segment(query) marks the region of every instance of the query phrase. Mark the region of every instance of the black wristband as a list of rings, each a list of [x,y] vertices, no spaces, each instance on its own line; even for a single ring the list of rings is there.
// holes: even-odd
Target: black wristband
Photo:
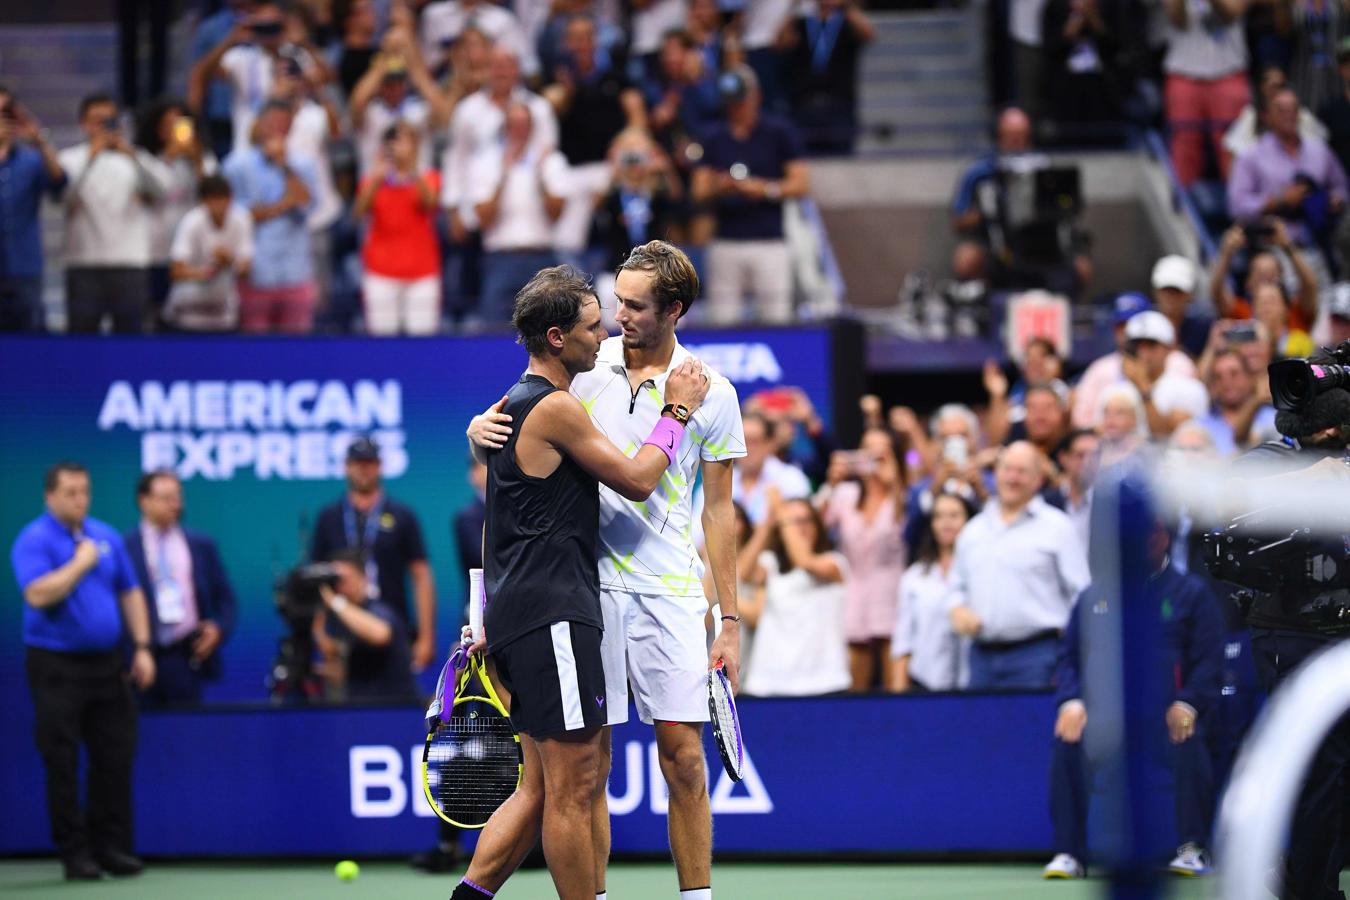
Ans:
[[[728,620],[737,622],[741,622],[741,618],[738,614],[734,616],[726,615],[721,616],[721,620],[726,621]]]

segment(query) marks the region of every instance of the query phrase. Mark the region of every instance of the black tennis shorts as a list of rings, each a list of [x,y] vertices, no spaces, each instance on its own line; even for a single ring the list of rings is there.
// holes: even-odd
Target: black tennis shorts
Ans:
[[[600,647],[601,630],[593,626],[564,621],[530,631],[493,652],[497,674],[511,695],[510,716],[515,730],[535,737],[544,737],[603,726],[607,719],[605,681]]]

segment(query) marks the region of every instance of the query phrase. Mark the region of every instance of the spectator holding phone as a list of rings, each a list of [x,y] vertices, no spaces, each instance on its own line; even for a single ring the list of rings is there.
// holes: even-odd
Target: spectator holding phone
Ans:
[[[230,331],[237,327],[239,312],[238,280],[248,277],[254,252],[253,221],[247,209],[234,203],[230,183],[220,175],[208,175],[202,180],[199,190],[199,203],[183,217],[175,232],[170,252],[172,282],[163,315],[164,322],[171,329],[181,331]]]
[[[825,426],[808,395],[798,386],[782,386],[758,392],[746,400],[743,411],[761,414],[772,422],[775,436],[774,453],[779,459],[799,468],[812,483],[818,484],[827,481],[829,463],[838,444],[834,436]],[[859,403],[874,401],[879,405],[880,400],[868,394]]]
[[[197,135],[195,126],[184,105],[176,101],[168,100],[152,103],[138,114],[135,144],[161,162],[166,179],[165,195],[154,211],[152,228],[151,305],[156,318],[162,314],[171,286],[170,270],[172,242],[179,222],[198,202],[198,185],[204,176],[216,170],[216,160],[203,146]]]
[[[1210,294],[1220,318],[1234,320],[1252,318],[1251,298],[1257,285],[1264,283],[1285,284],[1285,260],[1297,279],[1297,290],[1290,308],[1290,325],[1295,328],[1309,332],[1317,314],[1318,294],[1317,278],[1304,256],[1291,241],[1288,228],[1280,218],[1268,217],[1254,224],[1232,226],[1224,234],[1210,271]],[[1234,262],[1245,252],[1247,259],[1247,268],[1240,296],[1230,288],[1230,279],[1235,280]]]
[[[440,323],[440,255],[435,220],[440,193],[440,179],[438,171],[419,167],[419,139],[413,124],[399,120],[385,130],[381,152],[361,181],[353,212],[358,219],[369,219],[363,251],[364,273],[362,283],[366,328],[372,335],[411,334],[434,334]]]
[[[1177,338],[1170,321],[1161,312],[1150,310],[1134,315],[1126,325],[1126,344],[1122,366],[1122,374],[1137,390],[1142,403],[1149,434],[1156,439],[1165,439],[1182,421],[1203,415],[1209,406],[1208,395],[1203,384],[1194,378],[1171,375],[1166,370],[1167,357]]]
[[[920,541],[915,561],[905,571],[899,585],[899,615],[890,644],[892,661],[887,688],[894,693],[948,691],[959,689],[968,675],[965,657],[969,644],[953,631],[947,612],[947,597],[953,587],[952,570],[956,540],[977,509],[968,498],[957,494],[939,492],[934,498],[932,515]]]
[[[381,50],[353,91],[349,101],[349,112],[356,137],[360,170],[364,173],[372,167],[383,152],[384,136],[395,122],[402,122],[412,127],[417,147],[417,170],[422,171],[431,164],[431,135],[444,129],[449,121],[452,106],[433,79],[418,49],[410,22],[406,27],[392,28],[386,33]]]
[[[896,601],[906,562],[906,549],[902,538],[907,488],[904,465],[906,450],[902,439],[884,427],[866,429],[858,450],[850,452],[836,451],[831,460],[827,484],[817,499],[822,506],[824,522],[834,535],[850,569],[844,613],[852,691],[859,692],[890,684],[891,657],[889,643],[895,629]]]
[[[169,179],[162,165],[149,153],[130,144],[121,131],[118,104],[109,95],[95,94],[81,100],[79,120],[87,141],[61,151],[57,159],[71,182],[64,195],[66,211],[64,248],[68,332],[97,334],[106,315],[117,333],[137,333],[143,330],[150,292],[149,276],[155,208],[165,197]]]
[[[769,513],[769,498],[771,490],[787,500],[809,497],[811,490],[807,477],[799,468],[781,460],[776,455],[777,426],[771,419],[760,413],[748,412],[743,416],[743,424],[746,455],[733,470],[733,499],[744,507],[751,521],[757,525],[764,522]]]
[[[808,499],[783,499],[777,491],[770,489],[765,499],[765,514],[757,528],[769,536],[760,538],[769,548],[760,555],[751,579],[757,589],[739,607],[741,615],[755,626],[756,640],[741,684],[745,693],[758,696],[817,696],[846,690],[850,685],[843,626],[846,591],[847,563],[843,555],[835,551],[819,514]]]
[[[907,502],[904,536],[909,553],[915,555],[923,531],[928,525],[936,496],[942,492],[956,493],[970,500],[973,505],[982,505],[993,487],[985,465],[990,453],[984,449],[978,418],[972,409],[962,404],[946,404],[936,411],[929,421],[933,436],[930,446],[935,452],[926,473],[910,490]]]
[[[306,334],[312,327],[317,291],[308,219],[317,191],[317,176],[310,162],[288,152],[287,141],[292,122],[292,108],[282,100],[269,101],[259,114],[253,147],[235,152],[224,162],[223,171],[237,200],[250,210],[255,224],[255,241],[257,250],[247,279],[241,285],[241,326],[245,332],[281,331]]]
[[[41,202],[44,192],[55,199],[66,184],[66,176],[55,151],[36,119],[24,109],[8,89],[0,86],[0,182],[7,186],[0,194],[0,331],[43,331],[45,326],[42,303],[43,252],[40,217]]]
[[[1302,136],[1298,129],[1299,100],[1292,90],[1284,89],[1276,92],[1269,102],[1268,118],[1269,130],[1256,144],[1238,157],[1228,183],[1228,203],[1230,212],[1239,223],[1254,224],[1270,215],[1285,220],[1294,243],[1303,248],[1313,248],[1325,241],[1346,203],[1348,188],[1345,172],[1326,143],[1320,139]]]

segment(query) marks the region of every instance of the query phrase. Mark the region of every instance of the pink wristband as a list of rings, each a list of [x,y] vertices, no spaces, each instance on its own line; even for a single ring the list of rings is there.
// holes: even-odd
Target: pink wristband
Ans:
[[[648,437],[642,444],[656,447],[666,454],[669,464],[673,465],[676,458],[676,450],[682,440],[685,427],[673,418],[662,416]]]

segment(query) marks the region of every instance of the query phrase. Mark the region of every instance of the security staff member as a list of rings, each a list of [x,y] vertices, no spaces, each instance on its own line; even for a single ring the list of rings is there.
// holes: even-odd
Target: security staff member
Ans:
[[[49,469],[45,483],[46,512],[21,530],[12,548],[12,565],[26,604],[23,627],[27,672],[36,714],[36,742],[46,770],[47,804],[53,840],[68,880],[97,880],[104,870],[116,876],[141,872],[143,863],[132,854],[132,768],[137,735],[137,711],[126,677],[122,641],[127,632],[134,642],[129,679],[142,691],[153,685],[155,673],[145,601],[121,538],[113,527],[88,516],[91,478],[79,463],[61,462]],[[88,760],[87,810],[81,811],[78,769],[82,741]]]
[[[146,595],[157,670],[157,681],[145,698],[150,704],[200,703],[204,682],[220,677],[220,649],[233,630],[236,614],[236,599],[214,541],[209,536],[182,526],[183,500],[182,483],[172,471],[162,470],[143,475],[137,483],[136,496],[142,518],[138,527],[126,533],[124,539],[138,578]]]
[[[350,444],[346,457],[347,495],[319,513],[312,540],[310,559],[318,563],[330,559],[338,550],[355,549],[364,556],[366,574],[377,598],[401,616],[412,636],[412,665],[417,672],[427,668],[435,654],[435,601],[434,584],[419,522],[412,509],[388,497],[382,489],[379,447],[373,439],[361,435]],[[407,596],[407,576],[411,573],[416,609],[416,621],[410,619]]]
[[[1329,734],[1314,759],[1293,815],[1282,897],[1309,900],[1344,897],[1337,886],[1345,855],[1344,839],[1347,831],[1341,815],[1350,771],[1350,728],[1344,721]],[[1347,447],[1350,443],[1350,391],[1335,389],[1323,393],[1302,410],[1277,412],[1276,427],[1286,439],[1261,444],[1234,461],[1233,472],[1237,477],[1317,477],[1319,472],[1338,479],[1346,477]],[[1268,694],[1311,655],[1336,638],[1312,628],[1306,620],[1268,595],[1258,597],[1248,615],[1254,664]],[[1313,363],[1335,363],[1331,358],[1310,358]]]

